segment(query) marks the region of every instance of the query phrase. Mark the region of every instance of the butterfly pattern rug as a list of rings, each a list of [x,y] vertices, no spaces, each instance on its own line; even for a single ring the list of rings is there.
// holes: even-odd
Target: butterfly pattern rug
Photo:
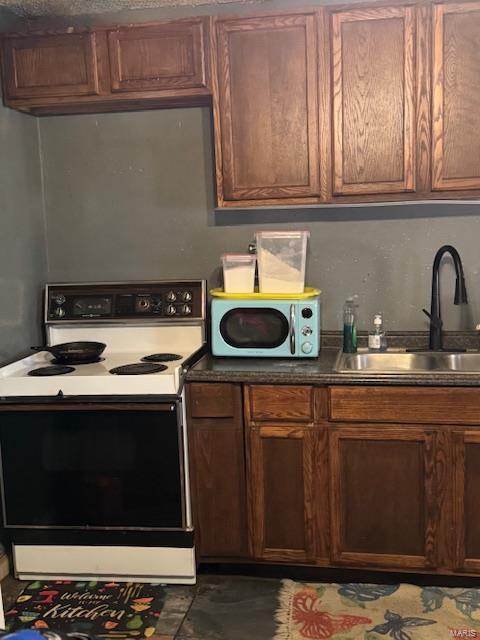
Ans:
[[[153,635],[165,600],[165,589],[159,585],[135,583],[60,581],[35,581],[28,584],[9,611],[5,613],[6,630],[33,629],[43,632],[48,631],[57,631],[67,633],[77,632],[101,639],[118,640],[148,638]]]
[[[276,615],[277,630],[273,640],[327,640],[331,638],[335,640],[448,640],[454,638],[480,638],[480,589],[464,588],[422,587],[407,584],[387,585],[355,584],[308,584],[284,580],[279,595],[279,603]]]

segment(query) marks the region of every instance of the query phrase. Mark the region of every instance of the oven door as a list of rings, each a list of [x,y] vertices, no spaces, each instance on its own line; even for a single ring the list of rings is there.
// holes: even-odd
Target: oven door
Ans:
[[[296,352],[295,327],[296,319],[296,305],[270,302],[262,304],[248,301],[232,306],[215,310],[215,305],[212,312],[214,327],[213,338],[214,355],[249,355],[283,357],[294,356]]]
[[[1,480],[4,527],[8,529],[69,529],[94,531],[109,530],[123,535],[127,531],[184,531],[188,529],[185,486],[184,451],[181,399],[157,404],[117,404],[109,405],[83,404],[40,405],[4,407],[0,410]]]

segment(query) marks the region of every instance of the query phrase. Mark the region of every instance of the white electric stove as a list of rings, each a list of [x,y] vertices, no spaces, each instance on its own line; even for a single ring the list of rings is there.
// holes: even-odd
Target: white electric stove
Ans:
[[[107,345],[96,361],[85,363],[55,362],[52,353],[41,350],[0,368],[0,427],[2,508],[4,529],[12,541],[16,574],[21,579],[83,579],[183,583],[195,583],[195,562],[188,476],[188,451],[183,382],[187,368],[203,350],[205,343],[205,281],[163,281],[142,283],[55,284],[47,286],[45,298],[46,347],[73,342],[98,342]]]
[[[25,397],[54,396],[60,392],[69,396],[122,395],[146,395],[175,394],[180,391],[186,363],[203,345],[204,338],[203,327],[177,325],[171,326],[106,326],[85,328],[74,325],[48,328],[49,344],[58,344],[76,341],[90,341],[103,342],[107,345],[98,362],[70,365],[75,370],[63,375],[34,376],[30,374],[41,368],[51,366],[55,359],[48,351],[41,351],[14,362],[0,369],[0,396],[18,396]],[[165,369],[158,372],[130,375],[113,375],[110,370],[123,366],[142,363],[142,358],[158,355],[158,361]],[[175,356],[175,360],[168,360],[169,356]]]

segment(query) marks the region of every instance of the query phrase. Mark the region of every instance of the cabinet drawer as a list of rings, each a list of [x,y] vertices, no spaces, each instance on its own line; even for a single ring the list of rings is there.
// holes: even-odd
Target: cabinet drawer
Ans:
[[[313,388],[308,386],[292,386],[256,385],[248,387],[249,411],[251,420],[257,422],[276,420],[281,420],[291,422],[311,422],[314,420],[313,397]]]
[[[480,389],[471,388],[385,387],[330,387],[330,420],[347,422],[382,422],[436,424],[478,424],[480,420]]]
[[[191,383],[189,387],[190,413],[192,418],[230,418],[235,416],[235,408],[236,402],[238,407],[237,413],[241,412],[241,405],[239,401],[239,395],[240,391],[238,387],[232,384],[202,383]]]

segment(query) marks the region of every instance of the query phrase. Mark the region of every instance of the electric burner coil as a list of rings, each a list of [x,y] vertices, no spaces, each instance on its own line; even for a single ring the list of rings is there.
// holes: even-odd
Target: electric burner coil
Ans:
[[[129,364],[116,367],[110,370],[110,374],[123,375],[140,375],[156,373],[166,370],[168,367],[164,365],[160,364],[148,363],[135,363],[133,364]]]

